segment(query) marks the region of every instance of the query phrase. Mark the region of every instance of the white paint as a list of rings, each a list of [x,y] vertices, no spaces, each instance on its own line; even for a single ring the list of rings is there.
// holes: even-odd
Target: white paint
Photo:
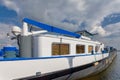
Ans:
[[[16,36],[20,34],[21,34],[21,28],[17,26],[13,26],[11,32],[12,30],[12,33]]]
[[[25,22],[23,22],[23,26],[22,33],[23,36],[27,36],[28,34],[28,24]]]
[[[28,29],[29,26],[28,25],[26,22],[23,22],[23,23],[22,36],[26,36],[39,34],[47,32],[46,30],[35,31],[29,32]]]
[[[93,41],[91,40],[87,40],[79,38],[80,39],[68,37],[55,35],[41,35],[39,36],[34,36],[33,45],[34,46],[33,49],[34,52],[32,52],[36,54],[35,55],[34,57],[50,56],[52,56],[52,51],[51,47],[52,49],[52,44],[55,43],[62,43],[69,44],[70,49],[69,53],[70,52],[69,54],[71,55],[76,54],[76,45],[85,45],[85,53],[83,54],[90,54],[92,53],[88,53],[88,46],[91,45],[93,46],[93,51],[95,51],[95,47],[96,45],[100,45],[100,48],[99,49],[97,53],[101,53],[101,48],[103,51],[104,47],[104,44],[102,44],[102,46],[100,42]],[[63,42],[60,42],[61,41]]]
[[[10,80],[14,79],[21,78],[29,76],[32,76],[36,74],[36,72],[41,72],[41,74],[52,72],[62,70],[67,69],[71,67],[75,67],[83,65],[90,63],[95,62],[95,60],[94,55],[88,56],[82,56],[82,55],[78,57],[72,57],[74,58],[69,57],[68,59],[68,57],[60,58],[44,59],[28,60],[12,61],[1,61],[0,64],[0,80]],[[108,53],[103,55],[105,56],[104,58],[108,56]],[[102,56],[102,54],[100,54],[95,56],[99,57],[97,56]],[[101,60],[102,58],[101,59],[99,58],[96,60]]]
[[[30,35],[34,35],[43,33],[48,32],[46,30],[42,30],[40,31],[33,31],[30,33],[28,34]]]

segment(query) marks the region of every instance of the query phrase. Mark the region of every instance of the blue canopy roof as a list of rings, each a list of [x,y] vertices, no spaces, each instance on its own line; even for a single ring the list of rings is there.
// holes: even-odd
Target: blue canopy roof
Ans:
[[[53,32],[66,35],[68,36],[77,37],[75,38],[80,38],[81,36],[81,35],[76,33],[65,30],[52,26],[42,23],[38,22],[37,21],[26,18],[24,18],[23,21],[29,24],[35,25],[36,26],[40,28],[48,31],[49,32]]]

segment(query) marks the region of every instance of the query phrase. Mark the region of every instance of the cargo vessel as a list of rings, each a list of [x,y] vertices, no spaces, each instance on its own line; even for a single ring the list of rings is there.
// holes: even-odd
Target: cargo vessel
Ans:
[[[18,27],[13,27],[12,32],[13,33],[15,37],[11,39],[16,39],[18,44],[19,48],[7,46],[3,47],[4,48],[0,50],[0,57],[1,55],[0,62],[0,80],[13,80],[11,79],[20,80],[74,80],[76,79],[85,77],[102,71],[108,67],[110,65],[117,54],[116,49],[112,47],[105,47],[105,45],[101,42],[93,40],[90,37],[94,35],[85,30],[83,31],[76,32],[76,33],[62,29],[39,22],[31,19],[25,18],[23,20],[23,26],[22,28]]]

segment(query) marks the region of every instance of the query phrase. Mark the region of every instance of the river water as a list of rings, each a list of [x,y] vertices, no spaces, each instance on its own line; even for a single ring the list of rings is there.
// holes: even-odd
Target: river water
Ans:
[[[96,75],[86,78],[82,79],[83,80],[120,80],[120,51],[119,53],[118,51],[117,56],[114,60],[112,64],[104,71]]]

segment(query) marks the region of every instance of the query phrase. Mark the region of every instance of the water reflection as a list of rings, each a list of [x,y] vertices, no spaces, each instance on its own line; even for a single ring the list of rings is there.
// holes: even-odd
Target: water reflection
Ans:
[[[115,60],[114,59],[113,63],[108,67],[109,68],[104,71],[96,75],[86,78],[82,79],[77,79],[80,80],[120,80],[120,53],[119,51]]]

